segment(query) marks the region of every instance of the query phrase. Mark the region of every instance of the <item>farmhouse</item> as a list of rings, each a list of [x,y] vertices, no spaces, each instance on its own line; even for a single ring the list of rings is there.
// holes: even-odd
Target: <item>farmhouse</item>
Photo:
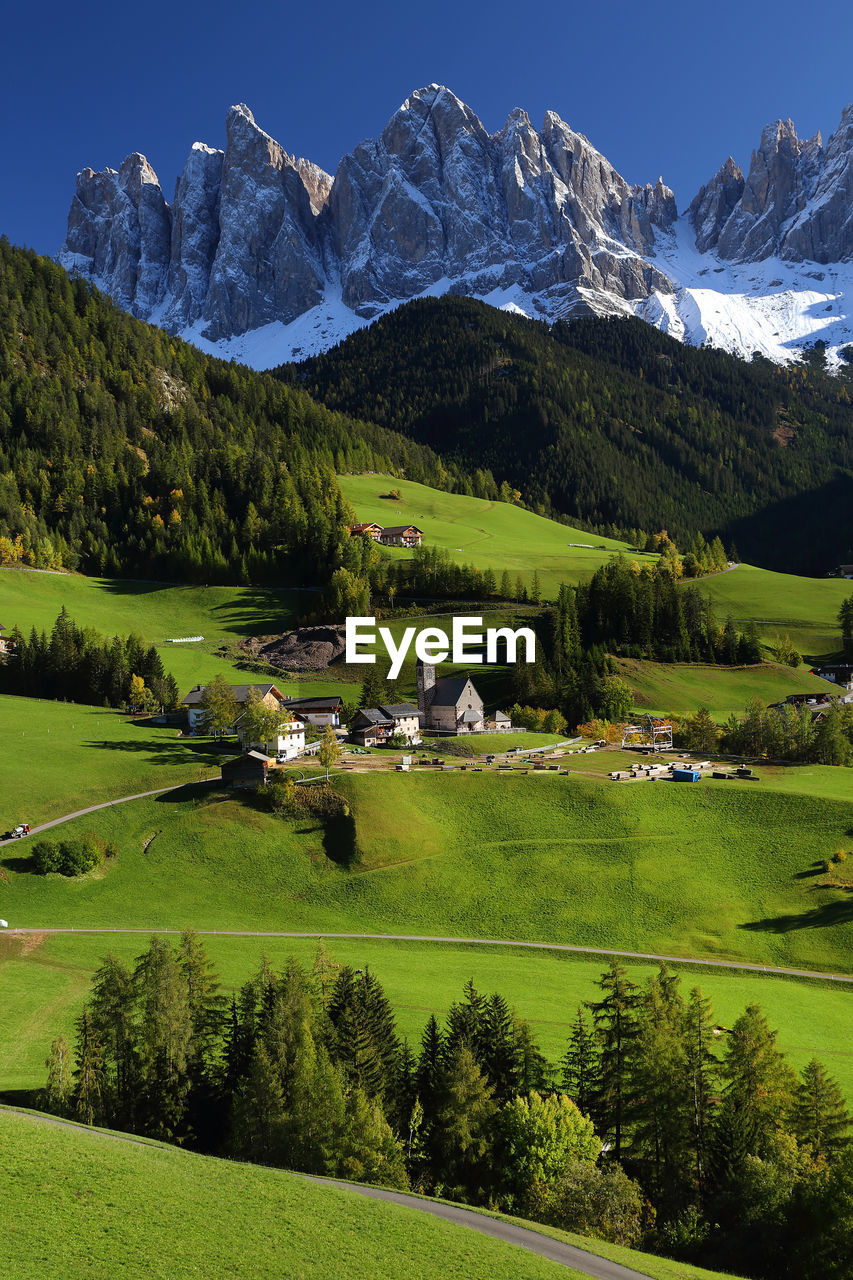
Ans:
[[[396,736],[404,736],[409,744],[415,745],[421,741],[420,731],[421,717],[419,708],[411,704],[394,704],[360,710],[353,721],[351,736],[357,744],[366,747],[381,745]]]
[[[853,664],[830,664],[813,668],[811,673],[830,681],[849,692],[853,690]]]
[[[347,526],[350,536],[366,535],[375,541],[379,541],[383,532],[382,527],[374,523],[360,523],[351,526]]]
[[[257,689],[265,706],[272,708],[279,706],[285,702],[284,696],[275,684],[241,684],[229,686],[239,707],[244,709],[253,689]],[[182,705],[186,710],[188,728],[190,732],[196,732],[202,729],[205,716],[203,701],[206,685],[196,685],[182,701]],[[236,730],[233,725],[224,731],[232,733]]]
[[[469,677],[446,677],[435,680],[435,666],[418,661],[417,666],[418,705],[424,725],[429,728],[453,734],[485,732],[485,723],[483,702]]]
[[[245,713],[236,719],[235,728],[241,743],[247,750],[268,751],[281,759],[290,760],[302,753],[305,748],[305,723],[303,719],[289,711],[282,704],[282,720],[275,735],[263,743],[251,739],[244,727]]]
[[[10,650],[12,643],[10,639],[3,634],[6,630],[4,625],[0,623],[0,653],[4,653]]]
[[[302,720],[313,724],[319,727],[325,727],[329,725],[336,727],[340,726],[343,700],[340,696],[326,696],[320,697],[286,698],[283,704],[286,709],[292,712]]]
[[[379,539],[382,545],[412,547],[421,545],[423,538],[423,532],[415,526],[388,526],[383,528]]]
[[[351,536],[365,535],[376,541],[388,546],[395,546],[412,547],[421,545],[423,538],[423,531],[414,525],[402,526],[389,526],[383,527],[374,523],[362,523],[347,527]]]

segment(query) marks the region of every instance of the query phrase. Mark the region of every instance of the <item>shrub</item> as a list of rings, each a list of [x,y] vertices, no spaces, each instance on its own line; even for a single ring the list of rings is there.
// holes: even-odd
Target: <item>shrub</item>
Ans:
[[[328,784],[316,784],[297,786],[292,777],[285,776],[274,778],[265,788],[259,789],[258,795],[265,800],[277,815],[288,818],[306,816],[324,819],[348,816],[350,811],[347,799]]]
[[[841,849],[832,854],[832,862],[838,864],[842,863],[847,860],[848,855],[846,851]]]
[[[455,739],[447,739],[436,743],[434,749],[440,754],[470,758],[473,758],[475,754],[474,747],[471,742]]]
[[[105,857],[116,857],[117,847],[113,844],[105,845],[92,833],[87,833],[81,837],[56,842],[45,840],[40,841],[33,847],[31,858],[33,871],[37,874],[58,873],[68,877],[82,876],[104,862]]]
[[[31,857],[34,873],[42,875],[59,871],[59,852],[58,847],[53,841],[41,840],[32,846]]]
[[[619,1165],[614,1165],[603,1171],[587,1161],[575,1159],[549,1189],[541,1185],[532,1207],[534,1217],[560,1228],[627,1246],[635,1245],[643,1237],[646,1216],[643,1199],[639,1185],[627,1176]]]

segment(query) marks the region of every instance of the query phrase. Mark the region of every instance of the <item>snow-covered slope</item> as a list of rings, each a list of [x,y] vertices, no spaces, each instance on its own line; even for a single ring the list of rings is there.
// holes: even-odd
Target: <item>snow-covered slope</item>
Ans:
[[[583,313],[638,315],[688,343],[710,342],[748,357],[756,351],[778,360],[790,359],[805,342],[825,341],[833,359],[853,338],[846,300],[853,285],[853,107],[824,148],[820,136],[801,143],[790,121],[766,128],[746,178],[730,158],[681,217],[665,184],[630,186],[585,138],[549,111],[538,133],[522,110],[513,110],[502,130],[490,136],[474,113],[445,88],[433,84],[408,98],[376,141],[363,143],[340,163],[334,180],[315,165],[287,154],[241,104],[228,112],[226,152],[195,143],[169,208],[149,162],[135,153],[118,170],[80,173],[60,262],[90,278],[135,314],[180,334],[209,352],[264,368],[325,350],[388,309],[419,296],[461,293],[547,320]]]

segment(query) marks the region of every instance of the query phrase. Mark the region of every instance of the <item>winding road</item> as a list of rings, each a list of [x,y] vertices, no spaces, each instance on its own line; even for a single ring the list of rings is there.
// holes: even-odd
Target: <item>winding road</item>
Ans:
[[[525,1227],[459,1206],[400,1192],[329,1178],[317,1178],[301,1174],[305,1179],[428,1214],[521,1248],[577,1271],[596,1280],[650,1280],[648,1275],[539,1232],[532,1228]],[[139,1145],[151,1145],[143,1138],[96,1130],[75,1122],[0,1104],[0,1113],[21,1115],[38,1123],[96,1133],[111,1140]]]

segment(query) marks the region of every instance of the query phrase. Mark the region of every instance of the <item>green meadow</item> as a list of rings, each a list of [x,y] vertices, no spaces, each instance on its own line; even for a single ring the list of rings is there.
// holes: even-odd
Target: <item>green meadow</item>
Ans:
[[[730,614],[740,628],[755,620],[762,642],[772,646],[777,635],[789,634],[794,644],[810,661],[839,654],[841,642],[838,614],[841,604],[853,591],[853,584],[840,579],[808,578],[777,573],[742,563],[737,569],[700,580],[699,585],[711,598],[720,622]]]
[[[36,1113],[0,1112],[0,1138],[5,1156],[0,1182],[7,1210],[3,1230],[3,1259],[9,1274],[36,1280],[111,1280],[118,1274],[144,1274],[154,1280],[173,1280],[174,1276],[211,1280],[226,1276],[273,1280],[287,1275],[295,1280],[387,1280],[441,1280],[456,1275],[472,1280],[583,1280],[577,1272],[524,1250],[410,1208],[383,1202],[286,1172],[198,1155],[141,1139],[117,1140],[104,1131],[52,1125]],[[562,1233],[548,1233],[625,1264],[656,1280],[725,1280],[716,1273]]]
[[[295,624],[299,616],[311,608],[312,593],[274,588],[184,586],[131,580],[103,579],[0,568],[0,620],[9,632],[16,624],[27,634],[31,627],[49,630],[64,604],[74,621],[94,628],[107,635],[135,633],[158,648],[166,670],[173,673],[182,692],[221,673],[236,683],[254,679],[233,656],[233,646],[247,636],[277,634]],[[312,694],[341,691],[340,681],[287,681],[287,691],[297,697],[297,690]],[[168,644],[167,639],[203,635],[203,641],[184,644]],[[232,651],[232,656],[223,657],[214,652],[225,645]]]
[[[0,757],[4,762],[0,777],[0,834],[21,820],[34,825],[79,809],[120,797],[216,776],[221,760],[235,755],[234,741],[224,747],[207,739],[179,736],[177,728],[155,726],[108,709],[6,696],[0,699]]]
[[[590,575],[616,552],[630,552],[626,544],[564,525],[513,505],[439,491],[414,482],[378,475],[339,475],[340,488],[357,513],[359,521],[371,521],[384,525],[414,524],[423,530],[425,543],[448,550],[454,560],[501,573],[508,569],[514,582],[519,573],[527,587],[532,586],[534,570],[538,570],[543,596],[555,599],[560,582],[576,582]],[[401,491],[402,502],[380,497],[392,488]],[[658,557],[631,552],[631,556],[641,562],[654,563]],[[390,554],[405,557],[411,553],[401,550],[391,550]],[[578,548],[571,543],[588,544]]]
[[[198,787],[100,811],[62,827],[65,834],[90,830],[118,845],[118,858],[80,880],[31,874],[26,841],[1,850],[0,914],[13,926],[108,927],[348,931],[547,941],[849,973],[853,934],[853,858],[826,878],[820,863],[852,842],[850,799],[767,787],[759,783],[615,783],[579,774],[415,771],[407,775],[382,772],[340,774],[335,782],[350,800],[352,816],[329,823],[278,820],[250,798]],[[598,756],[573,757],[582,770]]]
[[[730,667],[701,664],[670,664],[617,658],[617,668],[633,690],[635,705],[639,711],[682,717],[691,714],[701,705],[707,706],[716,721],[723,722],[733,713],[740,715],[755,696],[767,705],[784,700],[789,694],[802,693],[826,694],[832,687],[829,682],[810,673],[807,666],[796,668],[769,662],[747,667]]]

